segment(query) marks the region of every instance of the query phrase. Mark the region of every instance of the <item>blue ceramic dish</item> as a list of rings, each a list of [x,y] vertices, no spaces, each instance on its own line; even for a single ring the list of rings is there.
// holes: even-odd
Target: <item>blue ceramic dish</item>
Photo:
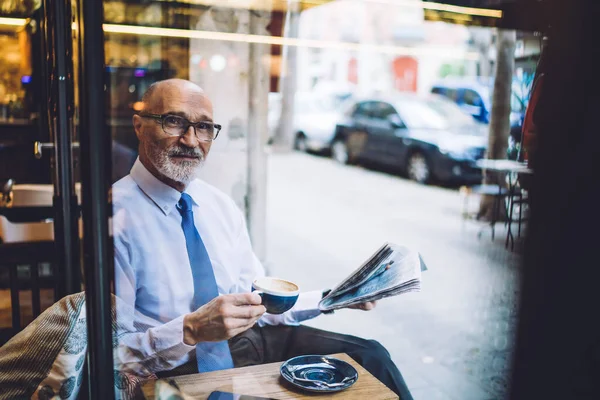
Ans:
[[[264,277],[255,280],[252,285],[252,291],[256,291],[262,298],[262,304],[266,307],[267,313],[274,314],[281,314],[292,308],[295,304],[299,295],[299,289],[297,285],[291,282],[276,278]]]
[[[355,368],[347,362],[331,357],[316,355],[307,355],[292,358],[283,363],[280,369],[281,376],[292,385],[306,391],[323,393],[324,392],[336,392],[347,389],[355,383],[358,379],[358,374]]]

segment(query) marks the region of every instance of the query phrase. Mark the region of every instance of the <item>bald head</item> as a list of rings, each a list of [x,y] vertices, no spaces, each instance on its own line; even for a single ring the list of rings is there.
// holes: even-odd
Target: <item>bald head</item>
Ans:
[[[143,108],[143,112],[156,113],[164,113],[156,111],[170,105],[168,103],[174,99],[188,98],[191,97],[196,99],[201,97],[210,102],[203,89],[193,82],[187,80],[174,78],[156,82],[149,86],[149,87],[142,97]],[[212,103],[210,109],[212,110]]]

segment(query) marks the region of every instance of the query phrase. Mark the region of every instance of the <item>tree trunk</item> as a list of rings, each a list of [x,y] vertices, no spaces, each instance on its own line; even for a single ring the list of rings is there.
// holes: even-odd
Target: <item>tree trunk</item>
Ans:
[[[281,97],[281,113],[276,131],[275,131],[272,143],[272,147],[274,151],[283,152],[291,151],[294,143],[293,121],[294,117],[294,101],[297,85],[296,69],[297,65],[297,46],[284,46],[282,53],[282,62]],[[286,23],[284,37],[289,38],[298,38],[300,13],[296,10],[289,10]]]
[[[488,159],[506,159],[507,142],[510,130],[510,123],[512,80],[514,69],[514,55],[516,39],[516,32],[511,30],[499,30],[497,37],[497,47],[496,70],[492,100],[492,107],[491,118],[489,128],[489,134],[487,156]],[[480,205],[478,218],[490,219],[493,211],[493,196],[483,196]],[[483,184],[499,184],[505,186],[504,175],[492,171],[484,173]],[[498,219],[504,217],[503,213],[499,214]]]

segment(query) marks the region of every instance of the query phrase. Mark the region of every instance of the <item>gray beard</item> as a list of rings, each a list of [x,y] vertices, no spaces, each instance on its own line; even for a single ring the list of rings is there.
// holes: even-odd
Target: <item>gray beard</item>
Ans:
[[[152,163],[159,173],[174,181],[187,185],[198,176],[201,167],[206,157],[200,149],[196,149],[194,152],[195,155],[199,156],[199,160],[189,161],[184,161],[176,164],[171,161],[170,154],[176,154],[184,151],[180,148],[174,147],[164,150],[161,149],[152,143],[147,143],[146,147],[146,151]]]

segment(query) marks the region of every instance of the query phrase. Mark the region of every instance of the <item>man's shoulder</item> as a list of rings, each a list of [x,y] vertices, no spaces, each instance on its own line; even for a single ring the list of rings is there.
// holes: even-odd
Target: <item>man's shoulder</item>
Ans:
[[[123,202],[133,198],[139,195],[139,188],[137,184],[130,175],[126,175],[112,185],[112,198],[113,204],[117,204],[122,205]]]
[[[145,203],[144,200],[145,195],[131,176],[127,175],[112,185],[112,195],[113,215],[117,220],[123,218],[127,215],[137,215],[144,212],[142,205]]]
[[[129,190],[133,187],[137,185],[129,173],[128,175],[127,175],[120,179],[112,185],[113,191],[116,189],[125,189]]]

